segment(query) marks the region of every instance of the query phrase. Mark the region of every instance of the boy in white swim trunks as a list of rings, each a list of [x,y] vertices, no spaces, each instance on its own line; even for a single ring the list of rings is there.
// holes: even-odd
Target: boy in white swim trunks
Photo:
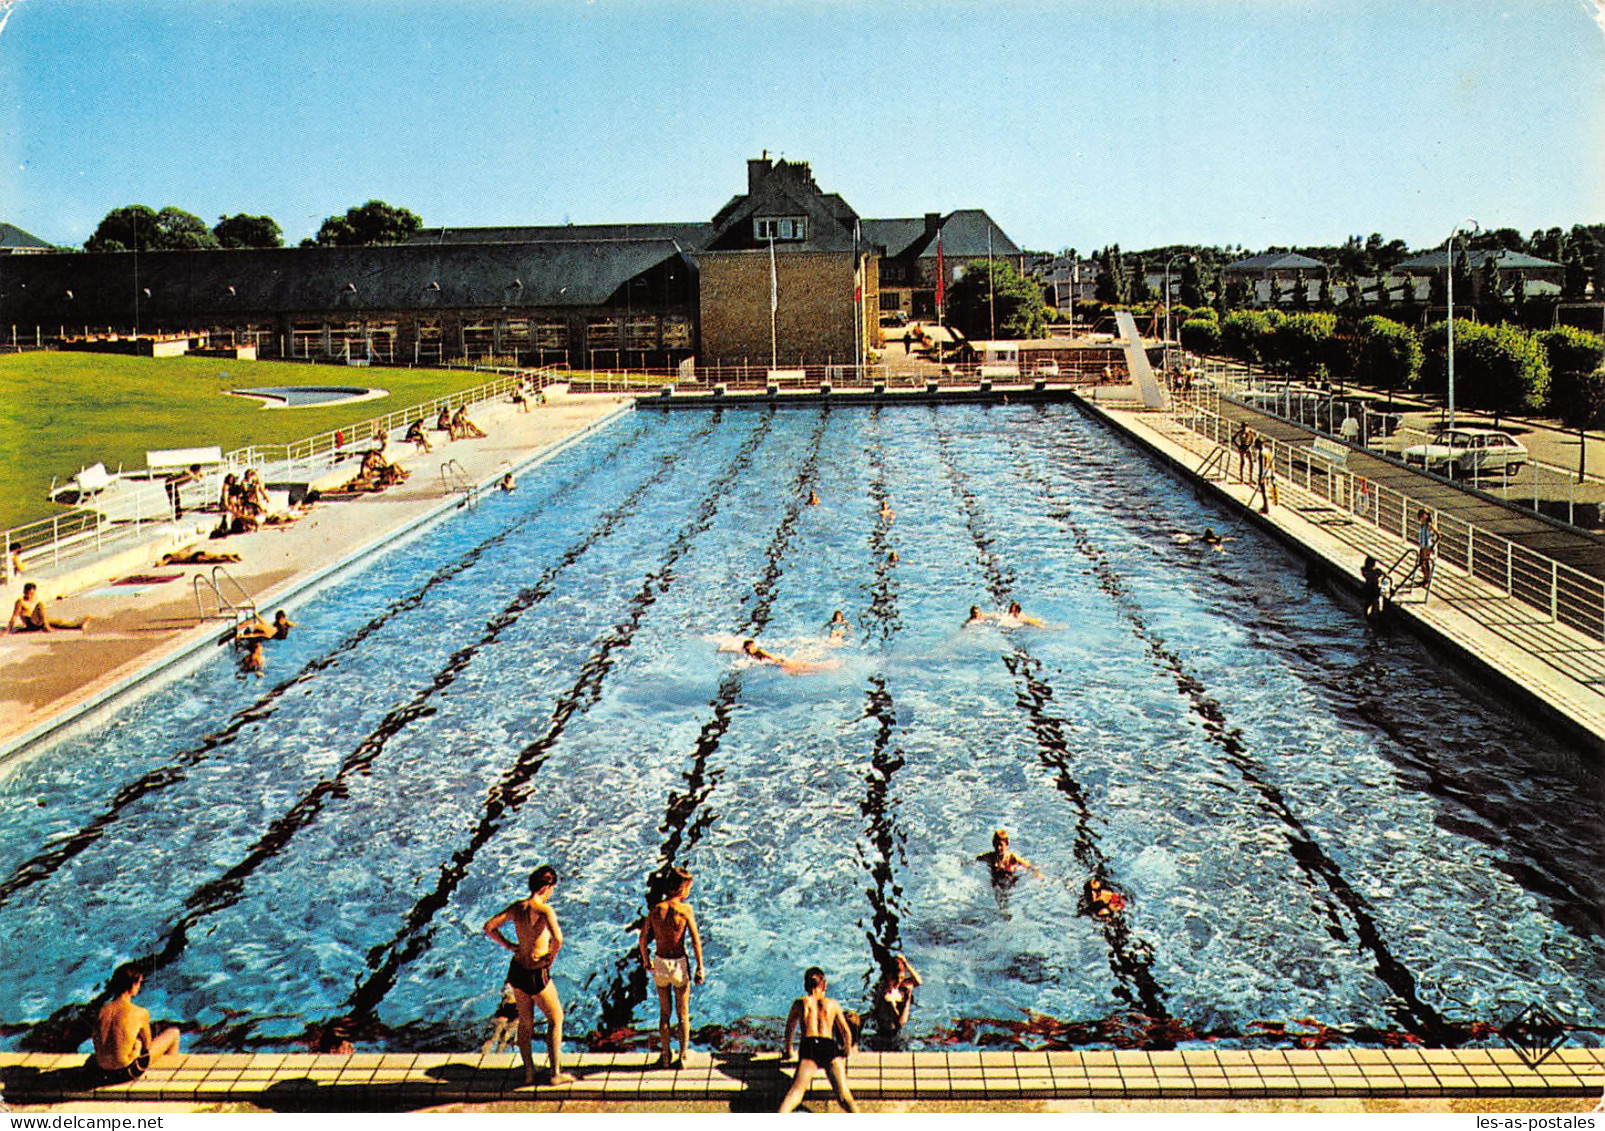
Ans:
[[[690,1025],[688,1005],[691,977],[685,946],[686,936],[690,938],[695,959],[695,980],[699,985],[706,979],[701,941],[693,910],[686,900],[692,885],[692,875],[687,871],[676,866],[669,871],[657,891],[661,898],[656,899],[643,925],[639,940],[639,952],[643,965],[651,972],[660,1002],[661,1065],[683,1067],[689,1042]],[[671,997],[678,1020],[680,1058],[676,1061],[671,1060],[670,1043]],[[650,944],[656,942],[656,956],[650,955]]]

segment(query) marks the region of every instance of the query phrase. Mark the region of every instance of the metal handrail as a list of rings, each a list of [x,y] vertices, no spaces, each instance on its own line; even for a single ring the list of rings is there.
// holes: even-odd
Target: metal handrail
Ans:
[[[1605,581],[1390,488],[1366,479],[1345,468],[1326,466],[1317,469],[1309,458],[1294,459],[1302,447],[1264,437],[1270,449],[1272,473],[1315,496],[1325,499],[1378,529],[1408,542],[1418,511],[1433,513],[1439,534],[1437,560],[1454,567],[1593,639],[1605,640]],[[1189,393],[1173,393],[1166,411],[1171,419],[1206,442],[1220,445],[1228,439],[1234,424],[1206,405],[1213,402],[1218,409],[1218,392],[1205,388]]]

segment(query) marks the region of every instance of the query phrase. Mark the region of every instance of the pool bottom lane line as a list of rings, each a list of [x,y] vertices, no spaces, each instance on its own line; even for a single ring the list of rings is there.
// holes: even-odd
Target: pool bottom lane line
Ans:
[[[1026,714],[1042,765],[1052,773],[1055,787],[1071,804],[1076,814],[1076,832],[1072,852],[1093,879],[1107,880],[1110,866],[1092,824],[1090,803],[1069,762],[1069,744],[1064,732],[1067,721],[1047,709],[1054,693],[1040,675],[1041,665],[1021,643],[1011,640],[1011,651],[999,657],[1016,681],[1016,703]],[[1152,971],[1155,957],[1152,945],[1132,932],[1128,914],[1096,919],[1109,952],[1109,966],[1116,979],[1115,993],[1157,1024],[1170,1018],[1163,992]],[[993,598],[1001,606],[1011,598],[1014,578],[995,549],[996,539],[987,529],[979,504],[953,454],[951,436],[933,419],[939,458]],[[1152,1027],[1155,1048],[1174,1044],[1162,1023]]]
[[[1348,941],[1338,918],[1337,906],[1346,910],[1361,945],[1373,956],[1375,974],[1393,993],[1395,1018],[1410,1033],[1439,1045],[1456,1042],[1461,1027],[1449,1025],[1435,1008],[1421,998],[1412,973],[1392,952],[1380,932],[1367,902],[1350,884],[1335,861],[1319,845],[1241,738],[1240,730],[1231,726],[1220,704],[1146,622],[1142,610],[1085,529],[1073,517],[1066,504],[1053,495],[1051,485],[1022,455],[1012,437],[1008,440],[1022,478],[1039,492],[1049,507],[1049,516],[1070,534],[1074,546],[1091,567],[1099,585],[1147,651],[1152,661],[1168,676],[1202,722],[1205,732],[1260,800],[1260,808],[1282,824],[1284,840],[1335,940]]]
[[[345,757],[333,776],[322,778],[272,823],[241,860],[219,876],[201,885],[183,902],[184,914],[168,929],[158,948],[139,959],[149,977],[177,959],[186,949],[191,928],[209,916],[236,904],[243,895],[245,883],[261,866],[278,856],[297,834],[315,821],[328,801],[346,795],[348,778],[368,773],[391,739],[416,720],[434,713],[427,700],[455,681],[481,649],[493,643],[521,614],[551,595],[554,579],[634,512],[647,492],[665,479],[679,458],[676,451],[662,457],[657,468],[589,532],[576,542],[530,587],[522,590],[502,612],[490,620],[481,639],[454,652],[443,669],[406,704],[391,710],[378,726]],[[57,1009],[50,1017],[31,1027],[18,1044],[31,1051],[58,1051],[77,1047],[90,1034],[92,1003],[74,1003]]]
[[[717,816],[702,807],[722,779],[723,769],[709,766],[731,724],[744,688],[743,672],[733,668],[723,675],[710,706],[712,711],[693,744],[689,767],[682,776],[686,789],[670,793],[660,831],[667,834],[658,854],[658,865],[647,877],[646,889],[655,890],[683,853],[695,847]],[[755,638],[768,626],[780,578],[793,545],[806,498],[805,491],[813,485],[818,472],[821,447],[830,416],[823,412],[808,443],[808,452],[792,482],[792,498],[764,549],[765,569],[752,589],[753,604],[742,626],[741,636]],[[633,946],[613,962],[613,974],[599,994],[598,1032],[592,1035],[592,1044],[607,1043],[610,1034],[633,1027],[635,1011],[648,999],[649,981]],[[638,932],[645,915],[632,922],[628,932]]]
[[[368,956],[369,973],[358,981],[345,1005],[357,1031],[394,987],[402,967],[429,948],[436,914],[447,905],[477,855],[528,798],[533,788],[531,782],[557,745],[571,719],[588,711],[599,699],[618,652],[629,647],[647,612],[678,578],[673,567],[711,525],[730,489],[738,482],[773,425],[772,410],[763,417],[724,472],[711,483],[691,520],[679,531],[629,603],[625,617],[600,636],[574,684],[555,703],[547,731],[520,751],[513,763],[488,790],[483,813],[463,844],[441,865],[437,885],[418,899],[391,940],[371,949]]]
[[[637,428],[634,434],[623,439],[576,477],[568,481],[507,527],[466,551],[458,560],[439,569],[411,593],[391,604],[324,654],[307,661],[298,672],[270,688],[249,705],[235,711],[226,724],[208,734],[161,765],[122,785],[104,809],[67,837],[55,841],[19,865],[0,886],[0,909],[15,895],[50,878],[61,867],[98,841],[139,800],[185,781],[190,768],[208,759],[214,752],[232,745],[247,725],[268,720],[285,693],[312,680],[358,648],[393,619],[418,608],[436,587],[447,582],[473,566],[486,554],[550,509],[601,469],[610,466],[621,453],[639,441],[645,429]]]

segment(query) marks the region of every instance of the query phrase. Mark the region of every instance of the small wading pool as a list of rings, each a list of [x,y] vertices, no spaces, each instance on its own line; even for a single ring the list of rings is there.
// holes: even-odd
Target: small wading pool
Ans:
[[[265,408],[279,408],[320,407],[378,399],[389,396],[388,390],[375,387],[337,386],[281,386],[227,389],[233,395],[259,399]]]
[[[291,639],[269,645],[266,678],[242,681],[229,656],[154,690],[105,724],[29,757],[0,781],[0,1031],[11,1048],[72,1048],[87,1032],[72,1022],[119,961],[148,956],[156,965],[140,1004],[205,1032],[200,1048],[291,1048],[342,1016],[365,1048],[477,1048],[498,1002],[507,957],[478,932],[544,861],[561,873],[555,903],[567,940],[554,970],[574,1044],[613,1049],[656,1027],[657,999],[633,955],[647,876],[672,863],[691,868],[710,972],[691,1000],[701,1042],[733,1049],[774,1041],[806,965],[822,965],[843,1004],[866,1012],[878,959],[905,953],[923,976],[905,1039],[913,1045],[1498,1044],[1497,1026],[1536,1004],[1597,1045],[1605,1009],[1605,805],[1599,768],[1449,674],[1407,636],[1370,631],[1356,610],[1307,585],[1302,564],[1067,405],[632,414],[296,609]],[[976,858],[1000,826],[1040,873],[996,889]],[[717,651],[718,642],[745,636],[817,667],[796,675]],[[1016,598],[1048,628],[960,627],[971,604],[993,611]],[[1097,874],[1125,893],[1129,906],[1109,922],[1080,913],[1083,885]],[[854,624],[846,644],[830,646],[821,628],[837,608]],[[1222,552],[1179,537],[1209,525],[1231,538]]]

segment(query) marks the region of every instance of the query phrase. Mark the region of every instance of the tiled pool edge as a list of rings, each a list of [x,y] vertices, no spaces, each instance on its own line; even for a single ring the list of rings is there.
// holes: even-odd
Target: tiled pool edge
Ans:
[[[1605,1049],[1561,1048],[1535,1064],[1509,1049],[1249,1050],[857,1053],[849,1061],[850,1085],[864,1100],[1110,1100],[1562,1098],[1597,1097],[1605,1090]],[[692,1064],[679,1072],[656,1068],[649,1053],[581,1054],[567,1060],[578,1081],[561,1087],[522,1087],[517,1054],[191,1054],[149,1072],[137,1082],[94,1088],[84,1086],[82,1054],[0,1054],[0,1078],[7,1103],[34,1104],[90,1101],[239,1102],[310,1109],[361,1106],[404,1107],[511,1100],[662,1101],[729,1101],[743,1094],[779,1097],[792,1073],[774,1054],[694,1054]],[[812,1095],[828,1095],[828,1086],[817,1077]]]
[[[211,658],[211,649],[233,628],[225,625],[198,626],[182,643],[86,699],[0,743],[0,769],[42,743],[51,741],[79,726],[91,725],[108,713],[121,707],[130,697],[153,690],[161,681],[179,677]],[[340,559],[304,575],[293,578],[282,588],[257,595],[261,603],[290,609],[308,600],[348,571],[363,564],[376,555],[416,537],[457,511],[462,504],[462,496],[454,494],[443,497],[438,504],[365,542]],[[556,456],[566,449],[635,410],[633,401],[625,400],[609,412],[530,453],[511,469],[517,475]],[[493,489],[506,469],[498,469],[473,485],[477,493]]]

